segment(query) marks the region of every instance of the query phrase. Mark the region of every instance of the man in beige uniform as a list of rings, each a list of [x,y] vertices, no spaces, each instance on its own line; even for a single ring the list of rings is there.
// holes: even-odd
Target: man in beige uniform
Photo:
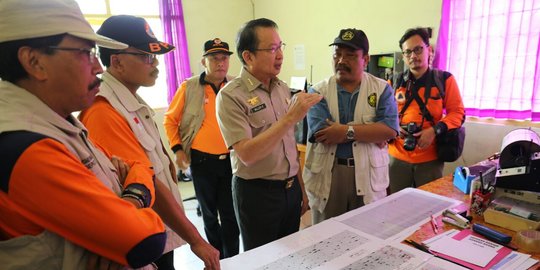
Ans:
[[[235,78],[218,93],[216,104],[219,125],[228,148],[231,149],[231,160],[234,177],[232,185],[233,201],[242,237],[245,250],[252,249],[295,232],[299,229],[300,216],[308,210],[308,202],[303,183],[299,170],[298,154],[294,137],[294,125],[304,118],[309,108],[321,100],[321,95],[301,93],[292,98],[288,86],[276,77],[280,71],[283,59],[283,44],[277,31],[277,26],[273,21],[262,18],[250,21],[239,31],[237,41],[237,53],[244,66],[239,77]]]

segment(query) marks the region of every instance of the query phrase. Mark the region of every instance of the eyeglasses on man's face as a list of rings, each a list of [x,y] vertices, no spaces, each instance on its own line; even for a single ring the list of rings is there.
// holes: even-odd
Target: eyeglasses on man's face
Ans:
[[[256,51],[267,51],[271,53],[271,54],[275,54],[278,51],[284,52],[283,51],[286,45],[285,43],[281,43],[277,46],[273,46],[269,48],[258,48],[253,50]]]
[[[332,56],[334,61],[340,61],[340,60],[349,62],[354,61],[359,58],[359,57],[360,56],[353,52],[346,52],[336,51]]]
[[[121,51],[114,54],[124,54],[137,56],[143,60],[145,64],[153,64],[156,59],[157,59],[157,55],[155,54],[143,53],[133,52]]]
[[[72,51],[77,52],[81,54],[86,54],[89,60],[89,63],[93,64],[99,56],[99,53],[95,47],[91,48],[75,48],[69,47],[51,46],[46,47],[50,50],[57,50]]]
[[[418,56],[420,54],[423,52],[424,46],[422,45],[420,45],[415,47],[411,50],[407,49],[402,52],[404,56],[408,58],[409,57],[411,56],[414,51],[414,54]]]

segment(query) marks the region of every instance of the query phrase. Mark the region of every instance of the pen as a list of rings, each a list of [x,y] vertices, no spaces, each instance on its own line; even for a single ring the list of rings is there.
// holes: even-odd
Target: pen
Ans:
[[[420,250],[431,254],[431,253],[427,247],[423,244],[421,244],[413,240],[407,239],[406,238],[405,242]]]
[[[438,225],[436,221],[436,220],[432,214],[431,217],[431,225],[433,230],[435,234],[438,234]]]

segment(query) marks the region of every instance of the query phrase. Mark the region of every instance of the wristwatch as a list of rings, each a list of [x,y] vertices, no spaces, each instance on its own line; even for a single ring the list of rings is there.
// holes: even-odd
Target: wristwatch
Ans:
[[[347,140],[354,140],[355,138],[355,132],[353,126],[348,126],[348,131],[347,129],[346,136]]]

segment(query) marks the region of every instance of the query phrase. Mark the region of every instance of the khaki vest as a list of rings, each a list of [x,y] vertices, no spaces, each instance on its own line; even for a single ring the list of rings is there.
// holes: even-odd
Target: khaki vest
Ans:
[[[81,123],[74,116],[69,116],[71,123],[59,116],[35,96],[24,89],[5,81],[0,81],[0,107],[2,111],[0,115],[0,133],[5,132],[23,130],[42,134],[57,140],[66,146],[69,150],[73,154],[107,186],[118,195],[121,195],[122,188],[115,171],[114,167],[109,160],[101,151],[97,150],[87,138],[87,132]],[[60,269],[64,270],[83,269],[86,263],[86,250],[76,245],[54,233],[45,231],[37,236],[27,235],[0,242],[0,268],[5,270],[18,269]]]
[[[166,185],[173,195],[177,203],[183,208],[182,199],[176,182],[172,173],[169,169],[172,162],[170,158],[163,147],[158,129],[153,119],[154,112],[144,101],[140,96],[134,95],[122,84],[109,73],[105,72],[102,77],[103,81],[100,88],[98,95],[106,99],[126,120],[138,141],[152,164],[155,176]],[[173,230],[166,226],[167,240],[164,253],[168,252],[186,243]],[[137,118],[138,122],[134,119]]]
[[[200,128],[205,117],[204,105],[205,91],[205,86],[199,83],[200,76],[195,76],[190,78],[186,81],[185,94],[185,101],[182,113],[182,120],[179,124],[178,129],[181,136],[181,142],[183,150],[186,154],[189,163],[191,160],[191,147],[193,140]]]
[[[388,167],[389,159],[386,147],[382,149],[373,143],[354,142],[352,146],[355,165],[355,180],[357,195],[362,196],[365,204],[370,203],[386,196],[386,189],[389,183]],[[329,197],[335,153],[338,145],[328,145],[321,143],[307,143],[306,158],[303,177],[311,208],[323,212]],[[374,122],[379,99],[388,83],[364,72],[354,113],[354,121],[348,124],[370,124]],[[339,113],[336,77],[332,77],[317,84],[313,87],[326,98],[332,118],[339,119]],[[376,97],[377,102],[372,107],[369,103],[370,97]]]
[[[183,150],[186,154],[189,163],[191,160],[191,154],[190,156],[192,142],[200,128],[205,117],[204,103],[205,97],[205,91],[206,85],[200,84],[200,75],[194,76],[186,80],[185,95],[185,101],[182,113],[182,120],[179,124],[178,129],[181,136],[181,142]],[[230,76],[227,76],[227,81],[228,81],[234,78]]]

